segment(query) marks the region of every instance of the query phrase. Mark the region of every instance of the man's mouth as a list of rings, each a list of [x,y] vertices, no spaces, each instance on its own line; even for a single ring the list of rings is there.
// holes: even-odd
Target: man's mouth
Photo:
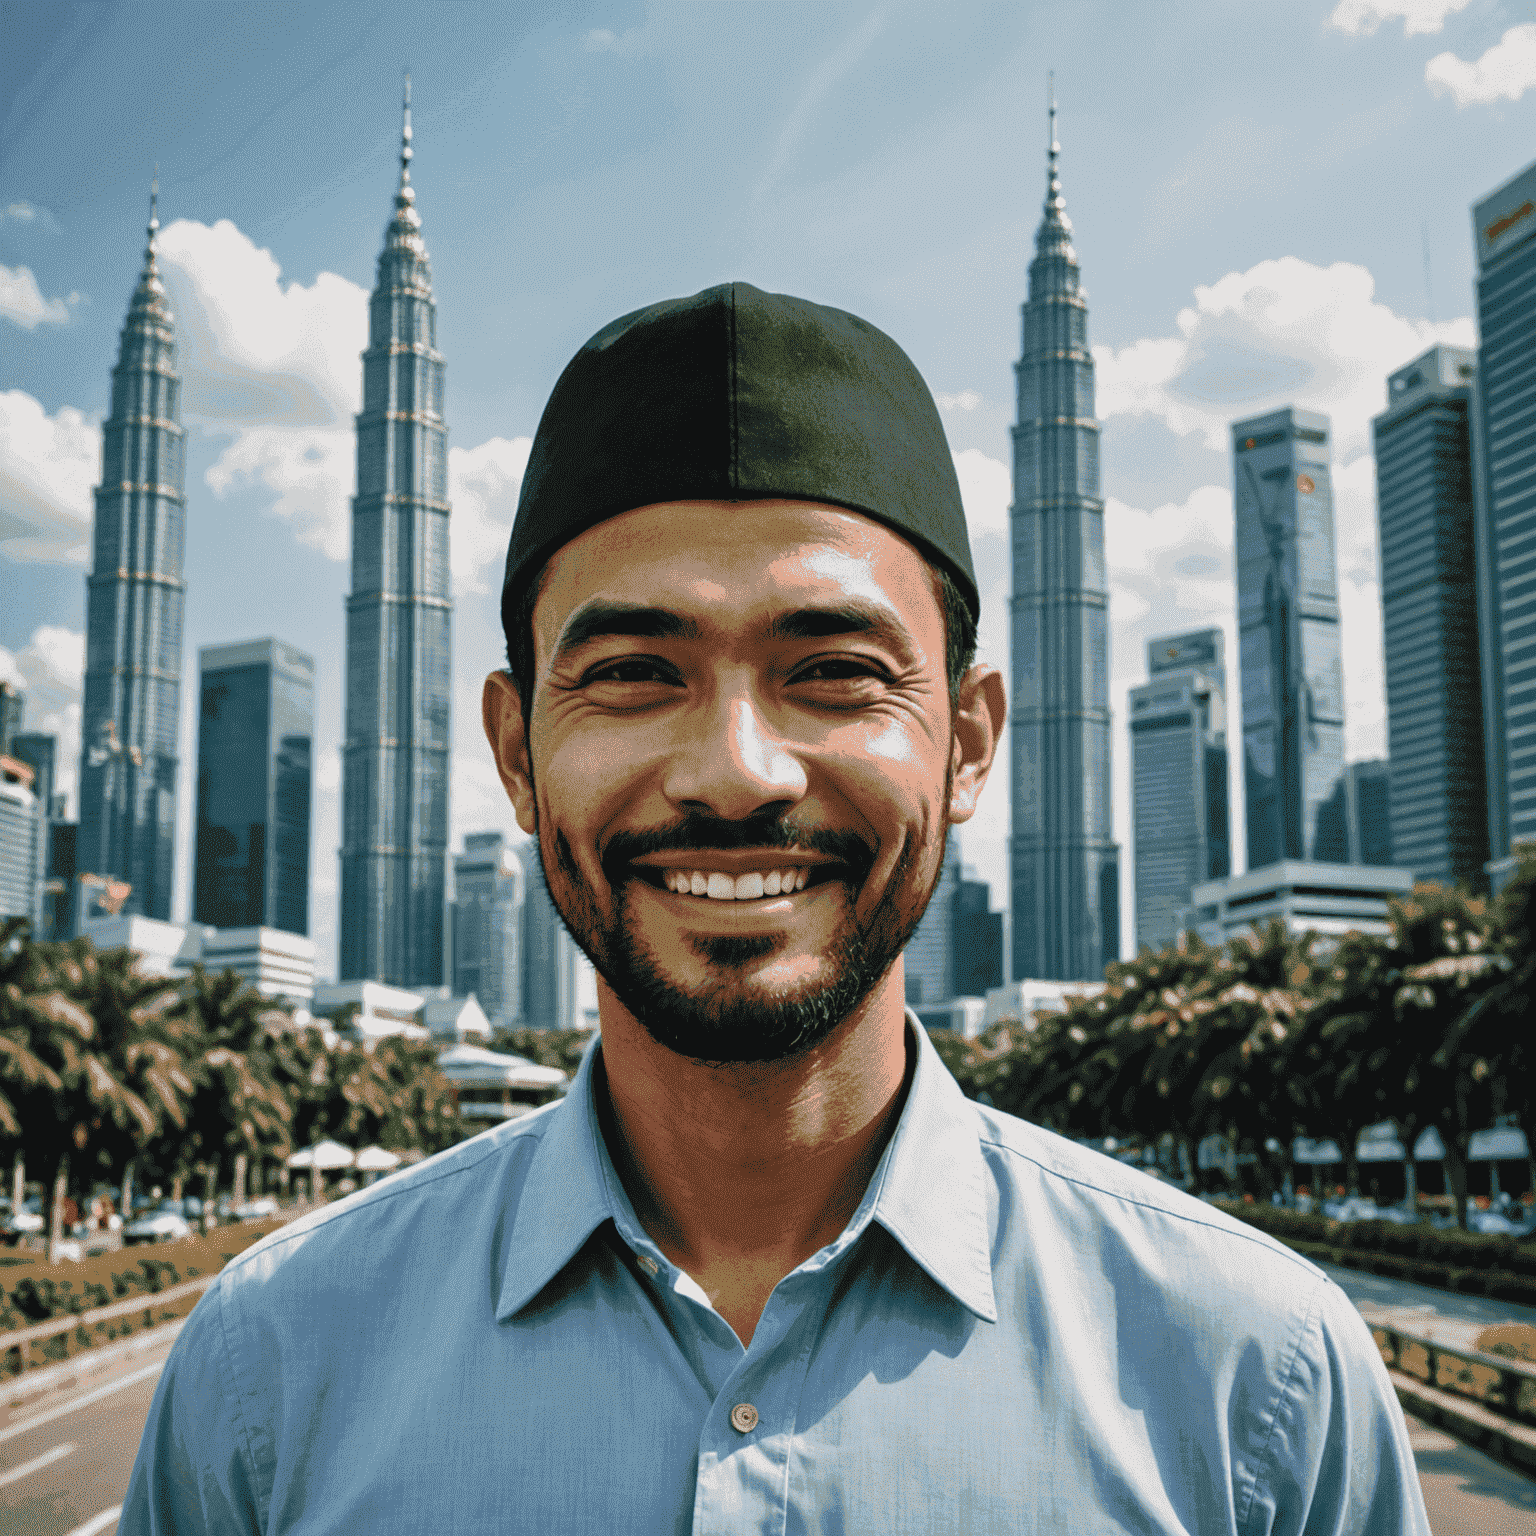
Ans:
[[[841,864],[827,862],[810,866],[785,864],[747,869],[739,873],[718,869],[701,869],[680,861],[663,866],[630,865],[632,872],[648,885],[677,894],[713,901],[748,901],[793,894],[830,879],[845,878],[848,872]]]

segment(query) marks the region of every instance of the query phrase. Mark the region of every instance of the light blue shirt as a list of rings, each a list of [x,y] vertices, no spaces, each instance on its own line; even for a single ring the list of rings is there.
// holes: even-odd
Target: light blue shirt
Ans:
[[[156,1390],[118,1527],[126,1535],[251,1532],[354,1536],[502,1533],[773,1533],[777,1536],[914,1533],[1428,1533],[1405,1424],[1376,1348],[1354,1306],[1316,1267],[1263,1235],[1137,1171],[963,1097],[921,1028],[908,1021],[915,1066],[895,1132],[846,1231],[777,1284],[748,1348],[644,1232],[612,1167],[593,1106],[595,1046],[563,1102],[491,1130],[272,1234],[227,1265],[181,1331]]]

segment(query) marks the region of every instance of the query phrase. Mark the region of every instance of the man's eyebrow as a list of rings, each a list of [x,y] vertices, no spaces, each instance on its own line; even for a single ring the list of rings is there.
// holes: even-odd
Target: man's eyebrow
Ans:
[[[554,659],[557,663],[594,639],[616,636],[650,639],[698,639],[699,627],[694,621],[662,608],[602,601],[594,601],[581,609],[568,620],[557,644]]]
[[[822,607],[796,609],[776,616],[769,626],[769,637],[776,640],[804,640],[846,635],[865,635],[880,642],[903,655],[909,655],[913,647],[912,637],[899,619],[885,608],[874,604],[849,603]]]

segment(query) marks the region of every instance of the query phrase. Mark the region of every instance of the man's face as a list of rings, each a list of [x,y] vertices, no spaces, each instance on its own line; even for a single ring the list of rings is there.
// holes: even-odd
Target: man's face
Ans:
[[[558,911],[616,995],[658,1042],[691,1057],[715,1062],[773,1060],[807,1050],[833,1030],[889,968],[919,921],[942,867],[947,823],[969,816],[980,781],[955,743],[946,674],[944,621],[928,568],[911,544],[868,518],[811,502],[688,502],[644,507],[605,522],[564,546],[533,609],[535,691],[526,739],[507,680],[487,682],[487,727],[522,826],[538,834],[545,876]]]

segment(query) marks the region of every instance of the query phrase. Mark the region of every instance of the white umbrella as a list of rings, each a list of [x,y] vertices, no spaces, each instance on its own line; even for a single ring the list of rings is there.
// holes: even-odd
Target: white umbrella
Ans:
[[[290,1169],[307,1169],[313,1166],[314,1161],[313,1148],[306,1148],[291,1155],[286,1161],[285,1166]]]
[[[375,1145],[362,1150],[356,1154],[353,1166],[362,1171],[381,1171],[398,1167],[401,1160],[398,1155]]]
[[[311,1148],[314,1167],[322,1171],[328,1171],[353,1166],[355,1155],[352,1150],[345,1147],[333,1140],[325,1140]]]

